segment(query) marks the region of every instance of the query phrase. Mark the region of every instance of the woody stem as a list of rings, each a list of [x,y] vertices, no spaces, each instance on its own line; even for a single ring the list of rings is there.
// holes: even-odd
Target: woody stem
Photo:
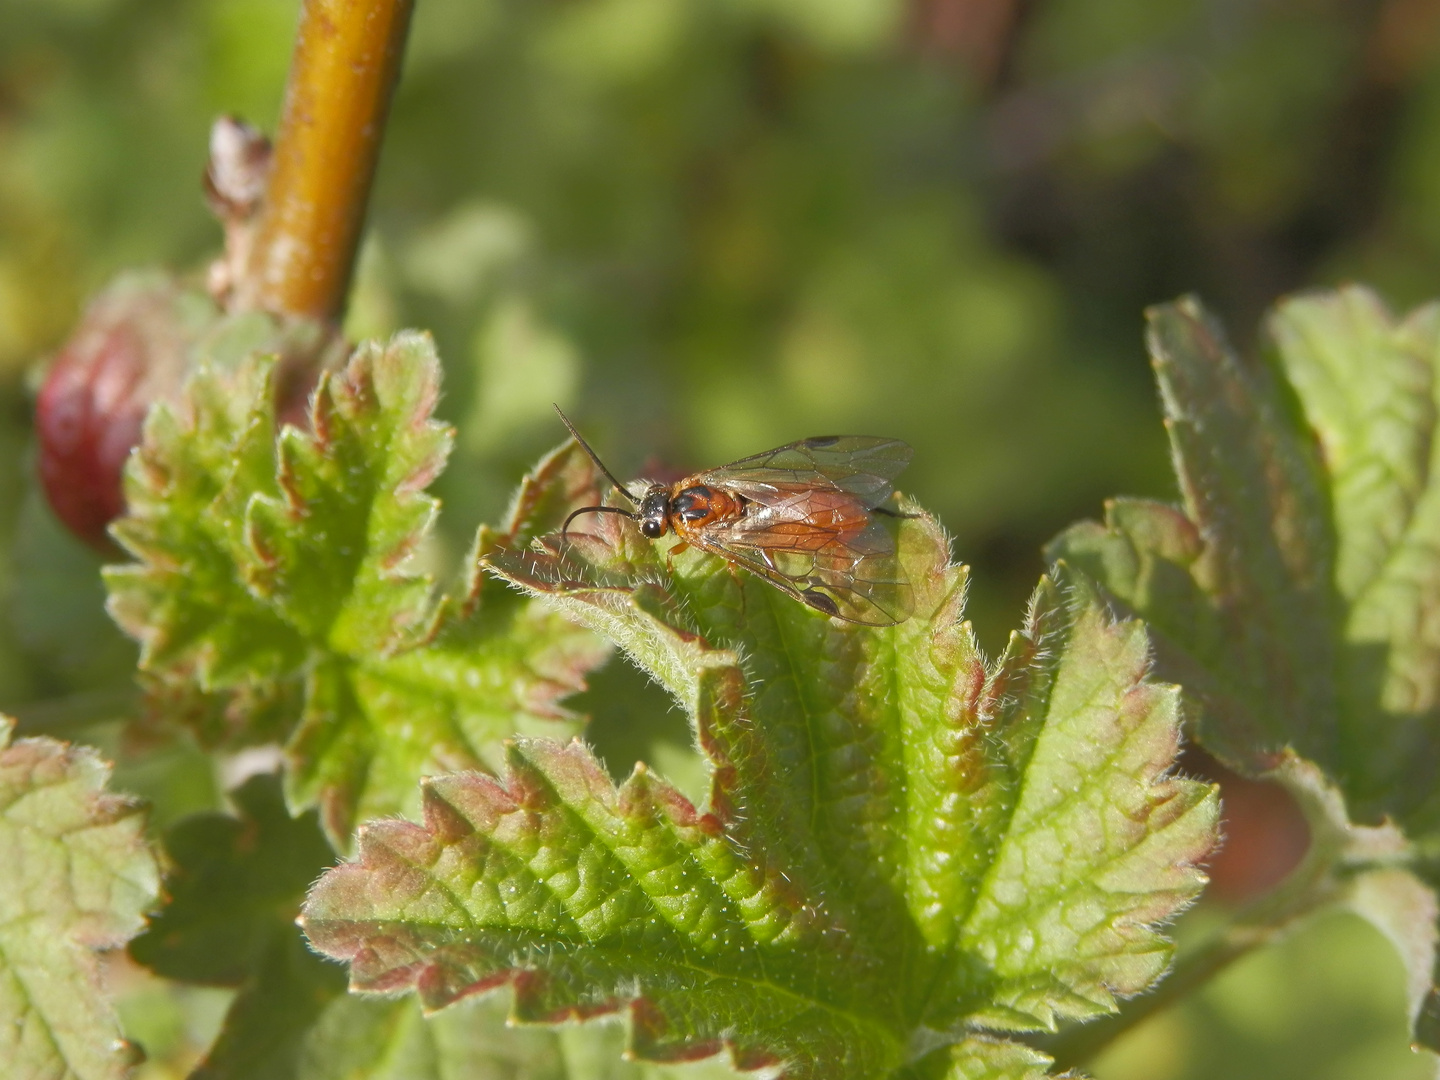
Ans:
[[[236,285],[236,307],[335,321],[343,309],[390,101],[397,77],[414,0],[304,0],[268,186],[248,264]]]

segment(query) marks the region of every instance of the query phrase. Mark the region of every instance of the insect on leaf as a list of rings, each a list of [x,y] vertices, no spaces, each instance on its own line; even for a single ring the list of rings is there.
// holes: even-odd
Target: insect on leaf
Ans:
[[[913,449],[899,440],[865,436],[812,437],[688,477],[672,485],[651,484],[639,498],[609,472],[563,412],[559,414],[579,445],[624,497],[637,504],[635,511],[603,506],[584,506],[570,513],[562,528],[562,540],[576,516],[616,513],[636,520],[643,535],[657,540],[672,529],[683,542],[743,568],[797,600],[825,614],[864,625],[883,626],[902,622],[913,611],[913,591],[897,560],[893,538],[875,515],[902,516],[883,506],[891,494],[894,479],[910,460]]]
[[[916,592],[914,617],[889,627],[837,622],[701,551],[668,555],[623,518],[606,514],[563,547],[555,535],[487,557],[496,573],[611,638],[685,705],[714,774],[709,800],[698,807],[644,765],[617,787],[587,747],[531,738],[512,742],[502,776],[462,773],[426,781],[422,822],[377,821],[362,828],[357,859],[328,872],[307,900],[302,923],[316,948],[350,963],[353,990],[389,993],[411,988],[429,1010],[509,986],[515,1019],[543,1023],[621,1011],[629,1018],[629,1051],[643,1061],[691,1060],[724,1053],[739,1067],[795,1078],[1043,1076],[1046,1058],[1003,1036],[1102,1015],[1161,976],[1171,951],[1157,926],[1193,899],[1204,879],[1197,867],[1216,837],[1214,792],[1170,773],[1178,738],[1177,691],[1148,680],[1148,642],[1139,622],[1114,622],[1092,592],[1066,575],[1042,582],[1004,657],[987,666],[963,617],[966,571],[950,563],[942,535],[928,517],[896,522],[899,559]]]

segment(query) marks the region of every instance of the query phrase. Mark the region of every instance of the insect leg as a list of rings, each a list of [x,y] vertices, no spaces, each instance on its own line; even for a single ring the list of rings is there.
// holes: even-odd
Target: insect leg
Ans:
[[[896,510],[881,506],[877,506],[869,508],[869,512],[882,515],[888,517],[900,519],[919,519],[922,515],[918,513],[909,513]]]
[[[666,552],[665,559],[667,572],[673,577],[674,573],[673,559],[675,555],[680,554],[687,550],[691,546],[686,540],[680,540]]]

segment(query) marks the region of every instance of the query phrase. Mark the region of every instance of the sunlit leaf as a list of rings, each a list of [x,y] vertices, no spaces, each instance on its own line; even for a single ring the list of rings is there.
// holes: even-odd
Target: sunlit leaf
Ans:
[[[444,465],[452,433],[431,416],[439,391],[439,367],[428,336],[401,333],[387,346],[361,345],[343,371],[324,375],[312,399],[308,431],[276,427],[272,363],[251,360],[232,376],[207,368],[192,379],[181,407],[155,409],[128,473],[129,512],[113,533],[139,561],[107,570],[111,612],[142,644],[142,666],[156,694],[190,701],[198,733],[223,743],[287,739],[287,797],[296,810],[318,805],[331,841],[343,848],[357,819],[417,808],[415,781],[423,774],[481,765],[496,756],[499,740],[531,722],[572,719],[558,700],[583,687],[583,676],[605,653],[591,635],[498,589],[482,605],[475,573],[455,596],[442,602],[430,577],[416,568],[416,556],[439,507],[424,489]]]
[[[0,1058],[7,1076],[81,1080],[120,1080],[140,1056],[121,1036],[115,1014],[102,988],[97,951],[119,947],[142,928],[144,911],[154,902],[159,886],[156,861],[145,840],[143,812],[135,801],[105,792],[109,767],[91,750],[41,738],[10,741],[14,722],[0,717],[0,865],[5,868],[0,878]]]
[[[1031,1032],[1107,1012],[1160,977],[1171,949],[1155,927],[1194,897],[1204,879],[1195,866],[1214,842],[1216,803],[1209,787],[1169,775],[1178,740],[1177,691],[1148,681],[1148,643],[1139,623],[1111,621],[1095,596],[1063,575],[1038,587],[1025,623],[999,661],[987,667],[962,616],[966,571],[949,563],[942,535],[927,518],[901,523],[901,561],[917,591],[917,615],[892,629],[835,622],[706,555],[660,551],[627,522],[605,515],[564,549],[553,538],[489,557],[497,572],[614,639],[688,707],[714,774],[709,804],[699,808],[642,765],[618,788],[585,746],[526,738],[511,743],[504,775],[460,774],[426,781],[423,823],[376,821],[361,829],[358,860],[327,873],[305,905],[305,931],[320,950],[351,962],[352,989],[388,993],[412,987],[430,1010],[499,986],[512,987],[517,1020],[546,1022],[618,1011],[628,1014],[630,1051],[641,1060],[695,1059],[726,1052],[735,1065],[797,1077],[1042,1076],[1045,1059],[1017,1043],[968,1039],[974,1027]]]
[[[1179,508],[1141,500],[1118,500],[1108,505],[1105,522],[1075,525],[1050,550],[1097,580],[1124,611],[1142,614],[1155,634],[1158,674],[1181,682],[1195,702],[1199,740],[1233,765],[1252,774],[1275,770],[1294,789],[1291,753],[1317,766],[1335,792],[1337,823],[1398,823],[1417,848],[1384,857],[1413,864],[1429,882],[1385,871],[1355,881],[1356,906],[1398,945],[1411,977],[1412,1016],[1429,1045],[1440,1047],[1433,977],[1436,874],[1413,856],[1440,843],[1440,646],[1431,628],[1440,614],[1440,407],[1440,307],[1431,305],[1399,320],[1369,291],[1355,287],[1292,298],[1269,321],[1270,353],[1263,361],[1245,361],[1231,350],[1218,326],[1190,299],[1151,311],[1150,342],[1185,503]]]

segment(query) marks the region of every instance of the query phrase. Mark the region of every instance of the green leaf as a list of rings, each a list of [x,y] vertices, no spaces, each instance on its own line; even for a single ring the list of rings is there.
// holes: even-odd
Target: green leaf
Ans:
[[[1323,875],[1322,880],[1307,890],[1312,896],[1307,905],[1312,913],[1339,906],[1365,918],[1389,940],[1405,968],[1407,1015],[1419,1045],[1433,1049],[1440,1045],[1436,1019],[1440,1014],[1440,993],[1437,989],[1440,961],[1440,903],[1433,874],[1422,859],[1416,861],[1413,845],[1392,820],[1371,827],[1350,821],[1343,794],[1315,764],[1288,753],[1271,775],[1289,790],[1306,817],[1311,835],[1310,850],[1296,877]],[[1303,897],[1293,878],[1282,888]]]
[[[291,925],[307,887],[334,858],[313,811],[292,819],[284,804],[277,776],[259,774],[229,794],[238,814],[203,813],[184,818],[165,832],[164,846],[171,868],[165,880],[168,901],[130,946],[131,957],[162,976],[188,982],[221,986],[239,986],[253,973],[277,929]]]
[[[167,830],[164,843],[172,868],[165,881],[169,900],[130,946],[131,957],[162,976],[187,982],[237,987],[240,991],[229,1010],[223,1031],[194,1076],[208,1080],[279,1080],[295,1076],[302,1040],[327,1003],[344,991],[342,971],[307,950],[294,923],[307,887],[334,858],[313,810],[293,820],[284,804],[278,776],[255,776],[231,794],[239,816],[211,812],[185,818]]]
[[[342,371],[323,374],[311,402],[309,431],[286,427],[276,435],[273,362],[251,359],[230,375],[205,367],[191,380],[181,406],[155,408],[127,475],[129,515],[114,526],[115,537],[140,561],[106,570],[112,615],[142,643],[141,665],[153,697],[184,708],[200,736],[225,744],[286,739],[288,801],[297,810],[319,805],[327,835],[343,850],[357,820],[419,808],[415,782],[422,774],[497,762],[498,740],[521,728],[575,719],[559,703],[606,654],[591,634],[500,591],[480,604],[480,577],[472,573],[457,596],[441,600],[430,577],[414,567],[439,505],[424,489],[443,467],[452,432],[432,418],[441,373],[429,337],[409,333],[359,348]],[[503,535],[527,527],[521,514]]]
[[[666,1067],[622,1060],[624,1033],[617,1025],[570,1025],[556,1029],[508,1026],[502,1000],[472,998],[426,1018],[414,998],[383,998],[370,995],[344,995],[330,1004],[305,1041],[297,1080],[597,1080],[725,1080],[736,1075],[721,1064]]]
[[[155,858],[144,840],[144,813],[135,801],[105,792],[109,768],[92,750],[38,737],[10,742],[14,722],[0,716],[0,865],[6,868],[0,883],[0,1060],[7,1063],[7,1075],[75,1080],[109,1080],[126,1076],[140,1055],[122,1038],[112,1006],[102,992],[97,951],[121,946],[143,926],[143,912],[155,901],[159,882]]]
[[[1107,526],[1080,525],[1060,538],[1050,550],[1103,582],[1145,616],[1155,636],[1162,671],[1205,699],[1201,738],[1227,760],[1259,764],[1289,745],[1313,760],[1333,757],[1339,699],[1334,681],[1336,600],[1330,578],[1334,544],[1324,516],[1324,493],[1319,461],[1305,432],[1294,423],[1270,369],[1241,361],[1229,348],[1220,330],[1191,300],[1152,310],[1149,339],[1186,506],[1185,512],[1143,501],[1121,500],[1111,505]]]
[[[272,679],[304,662],[304,643],[280,617],[245,587],[234,558],[244,547],[244,489],[276,489],[266,450],[273,439],[273,363],[255,362],[229,377],[203,367],[189,382],[179,410],[162,403],[149,412],[142,442],[126,470],[127,515],[111,527],[116,539],[142,562],[105,569],[111,615],[142,644],[141,670],[191,675],[200,686],[219,688]]]
[[[1049,548],[1100,583],[1123,610],[1143,615],[1155,636],[1158,675],[1180,681],[1197,704],[1199,741],[1244,772],[1292,771],[1292,754],[1314,763],[1335,787],[1334,829],[1392,820],[1422,849],[1440,841],[1440,647],[1429,629],[1440,614],[1440,442],[1435,438],[1440,390],[1440,306],[1431,305],[1399,320],[1369,291],[1355,287],[1299,296],[1281,304],[1268,322],[1272,348],[1264,362],[1245,362],[1230,349],[1217,325],[1190,299],[1151,311],[1150,343],[1185,504],[1178,508],[1141,500],[1118,500],[1108,505],[1105,522],[1073,526]],[[1354,883],[1359,909],[1397,943],[1411,973],[1413,1013],[1434,1010],[1434,916],[1404,930],[1402,924],[1435,907],[1433,883],[1378,869]],[[1382,864],[1415,857],[1402,838],[1397,849],[1369,857]]]
[[[1440,533],[1440,485],[1432,481],[1440,308],[1430,307],[1396,321],[1367,290],[1353,288],[1289,300],[1272,317],[1273,364],[1244,363],[1228,348],[1217,326],[1191,300],[1152,311],[1150,340],[1186,504],[1180,510],[1134,499],[1111,504],[1105,524],[1081,524],[1060,537],[1050,549],[1090,574],[1153,627],[1162,673],[1181,680],[1202,705],[1199,731],[1207,746],[1250,772],[1264,771],[1287,746],[1321,765],[1339,784],[1358,819],[1374,821],[1390,813],[1416,835],[1440,828],[1440,793],[1430,781],[1440,763],[1440,660],[1422,629],[1440,602],[1440,561],[1432,554]]]
[[[301,1075],[299,1063],[309,1033],[327,1005],[344,994],[343,972],[311,953],[293,925],[284,934],[277,933],[266,940],[266,948],[227,1013],[222,1030],[203,1061],[191,1075],[191,1080],[291,1080]]]
[[[518,1074],[529,1080],[569,1080],[552,1037],[539,1031],[506,1031],[503,1014],[491,1008],[462,1008],[427,1021],[411,1001],[346,995],[331,1003],[308,1037],[297,1077],[307,1080],[437,1080],[450,1076],[476,1080],[506,1080]]]
[[[949,1068],[945,1074],[945,1080],[1037,1080],[1048,1075],[1049,1057],[1028,1047],[1010,1043],[970,1037],[951,1051]]]
[[[1349,885],[1344,900],[1351,909],[1381,930],[1401,958],[1406,972],[1408,1017],[1421,1044],[1436,1046],[1435,1020],[1440,1013],[1437,1007],[1436,977],[1437,949],[1437,917],[1440,913],[1435,891],[1412,874],[1398,868],[1381,868],[1358,875]]]
[[[1061,576],[1038,587],[1025,623],[999,662],[987,667],[962,616],[966,578],[929,518],[900,523],[900,559],[917,593],[916,616],[890,629],[833,621],[708,555],[663,551],[613,514],[602,516],[562,551],[554,539],[490,555],[497,572],[617,641],[687,707],[715,775],[708,805],[700,809],[642,765],[617,789],[586,746],[523,738],[510,743],[506,775],[460,774],[426,781],[424,823],[373,822],[361,829],[358,861],[329,871],[307,900],[302,924],[317,949],[351,962],[352,989],[387,993],[412,987],[429,1010],[505,984],[513,987],[515,1020],[544,1023],[623,1010],[629,1017],[629,1051],[640,1060],[694,1059],[726,1052],[739,1068],[778,1067],[785,1077],[901,1077],[957,1044],[950,1076],[1031,1076],[1045,1060],[1017,1043],[967,1043],[974,1027],[1033,1032],[1113,1010],[1116,997],[1142,992],[1165,970],[1171,948],[1155,927],[1193,899],[1204,879],[1195,866],[1215,842],[1216,799],[1208,787],[1169,775],[1178,740],[1177,690],[1147,681],[1148,643],[1139,623],[1110,621],[1093,593]]]

